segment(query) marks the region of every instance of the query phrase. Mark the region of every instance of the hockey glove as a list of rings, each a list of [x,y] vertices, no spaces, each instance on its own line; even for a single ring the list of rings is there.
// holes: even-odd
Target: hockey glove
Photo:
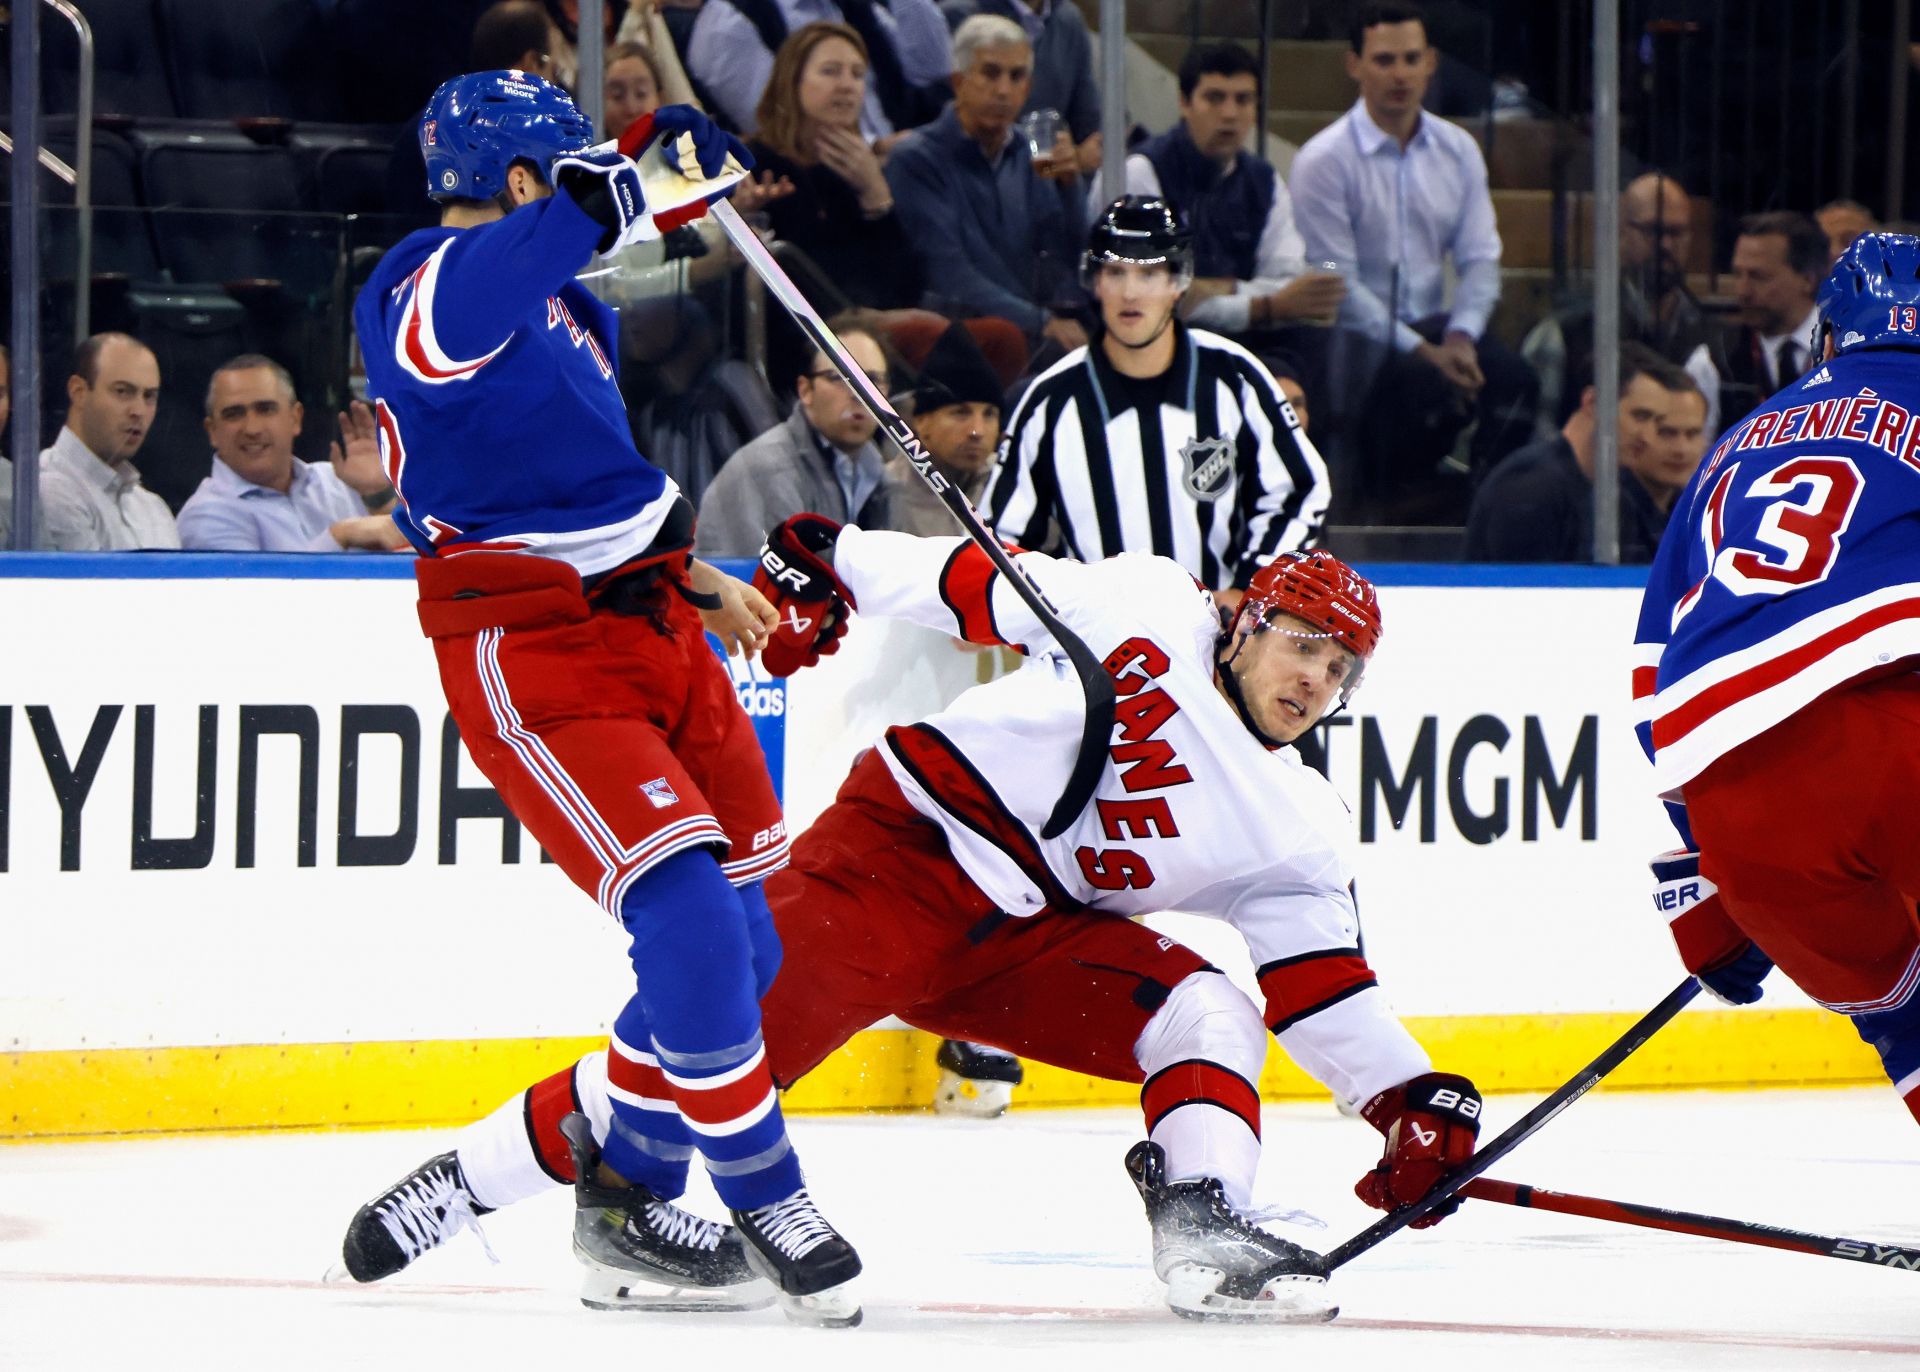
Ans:
[[[1657,856],[1650,865],[1657,884],[1653,899],[1657,910],[1666,918],[1684,964],[1710,994],[1731,1005],[1751,1004],[1762,997],[1761,983],[1773,966],[1772,960],[1739,929],[1726,912],[1715,885],[1700,874],[1698,853],[1678,850]]]
[[[769,532],[752,583],[772,603],[780,619],[762,650],[762,666],[775,677],[785,677],[837,651],[855,600],[832,568],[833,549],[842,526],[822,516],[805,513],[792,516]]]
[[[633,160],[612,150],[592,149],[555,158],[549,171],[554,187],[568,195],[588,216],[607,229],[595,249],[602,256],[630,243],[655,236],[646,215],[646,202],[639,168]]]
[[[686,105],[665,105],[652,113],[651,136],[672,140],[667,150],[670,158],[688,176],[710,179],[722,174],[729,154],[745,169],[751,170],[755,164],[753,156],[739,139],[728,133],[702,112]],[[690,140],[690,146],[678,142],[683,136]],[[688,165],[689,151],[694,165]],[[650,139],[642,137],[642,146]]]
[[[1448,1174],[1471,1157],[1480,1127],[1481,1096],[1471,1081],[1462,1076],[1430,1072],[1376,1095],[1361,1108],[1361,1115],[1386,1137],[1382,1161],[1357,1183],[1355,1193],[1370,1206],[1389,1212],[1417,1202]],[[1412,1225],[1416,1228],[1430,1227],[1459,1208],[1457,1196]]]

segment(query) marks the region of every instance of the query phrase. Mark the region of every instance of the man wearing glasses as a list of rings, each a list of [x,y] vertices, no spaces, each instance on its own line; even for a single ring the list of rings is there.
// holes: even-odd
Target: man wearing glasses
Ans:
[[[818,351],[796,382],[797,402],[789,418],[739,449],[721,468],[700,501],[695,550],[701,557],[751,557],[756,555],[767,531],[794,514],[808,512],[868,528],[889,528],[885,473],[881,455],[873,440],[877,427],[873,418]],[[841,318],[830,325],[876,388],[885,393],[890,387],[888,360],[874,333],[858,319]]]
[[[1707,399],[1706,434],[1716,434],[1719,389],[1724,372],[1721,335],[1686,284],[1686,267],[1692,256],[1693,206],[1685,187],[1671,177],[1649,171],[1628,183],[1621,191],[1620,262],[1620,339],[1644,344],[1666,360],[1682,366]],[[1593,312],[1591,299],[1585,299],[1544,319],[1527,336],[1520,351],[1541,379],[1536,435],[1552,438],[1579,407],[1583,390],[1593,383]]]

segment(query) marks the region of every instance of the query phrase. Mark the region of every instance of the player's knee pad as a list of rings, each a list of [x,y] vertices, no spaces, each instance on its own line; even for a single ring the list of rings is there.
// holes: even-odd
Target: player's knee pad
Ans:
[[[1191,973],[1175,986],[1135,1043],[1136,1060],[1149,1077],[1181,1061],[1200,1060],[1211,1062],[1253,1083],[1257,1082],[1266,1058],[1269,1037],[1257,1006],[1222,973],[1208,970]]]
[[[763,881],[736,888],[745,913],[751,949],[757,997],[764,998],[773,983],[782,961],[783,949],[767,900]]]

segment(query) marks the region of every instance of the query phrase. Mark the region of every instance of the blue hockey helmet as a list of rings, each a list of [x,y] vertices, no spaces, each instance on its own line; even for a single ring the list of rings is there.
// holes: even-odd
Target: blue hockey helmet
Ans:
[[[515,70],[499,70],[462,75],[444,82],[430,98],[420,124],[419,139],[428,175],[427,194],[436,201],[456,199],[488,200],[505,190],[507,169],[517,160],[530,161],[545,179],[550,162],[558,155],[584,150],[592,144],[592,124],[564,90],[538,76]]]
[[[1817,293],[1818,326],[1815,345],[1831,336],[1837,354],[1874,346],[1920,349],[1920,237],[1887,233],[1864,233],[1844,251]]]

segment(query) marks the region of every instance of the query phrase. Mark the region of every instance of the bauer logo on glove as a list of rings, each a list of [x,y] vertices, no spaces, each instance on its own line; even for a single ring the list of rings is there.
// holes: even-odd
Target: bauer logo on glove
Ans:
[[[770,674],[782,678],[835,652],[846,630],[853,597],[835,573],[831,560],[840,525],[817,514],[794,515],[769,532],[752,583],[771,603],[779,619],[762,650],[762,665]]]

